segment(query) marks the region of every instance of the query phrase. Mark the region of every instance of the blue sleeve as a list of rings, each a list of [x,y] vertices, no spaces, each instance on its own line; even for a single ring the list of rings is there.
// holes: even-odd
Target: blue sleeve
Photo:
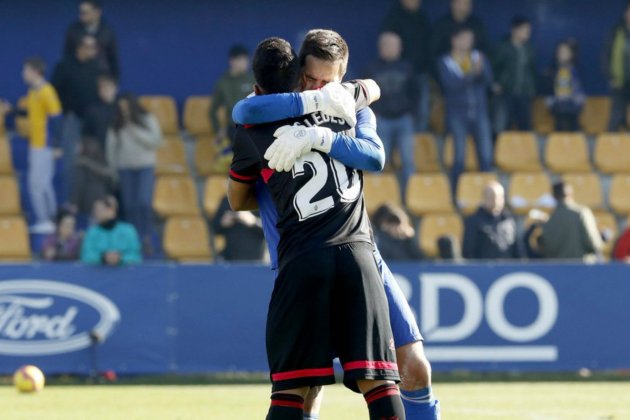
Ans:
[[[232,111],[232,118],[235,123],[243,125],[248,124],[259,124],[293,118],[303,115],[303,107],[301,98],[299,93],[282,93],[280,94],[258,95],[240,100],[234,107]]]
[[[329,156],[352,168],[374,172],[378,172],[383,170],[385,162],[385,154],[382,142],[376,131],[376,118],[372,110],[368,106],[357,113],[356,137],[352,137],[344,134],[336,133],[333,139],[332,146]]]

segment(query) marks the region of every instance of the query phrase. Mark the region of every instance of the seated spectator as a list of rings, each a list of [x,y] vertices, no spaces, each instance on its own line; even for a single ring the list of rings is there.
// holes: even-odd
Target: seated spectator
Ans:
[[[81,235],[76,230],[76,219],[73,213],[62,209],[57,216],[56,225],[56,232],[48,236],[44,241],[42,247],[42,256],[44,260],[51,261],[74,261],[78,260],[81,247]]]
[[[373,224],[375,231],[376,240],[380,252],[384,259],[391,260],[401,260],[405,261],[418,260],[423,258],[413,227],[408,216],[403,209],[391,203],[388,203],[381,206],[376,212],[373,217]]]
[[[156,117],[144,110],[134,95],[126,93],[122,95],[117,99],[114,122],[107,135],[107,160],[110,166],[118,173],[122,203],[124,210],[124,219],[132,224],[140,234],[147,252],[150,248],[153,222],[152,202],[155,179],[155,168],[157,157],[157,149],[161,146],[163,139],[159,123]]]
[[[559,43],[556,48],[554,65],[551,74],[553,90],[553,96],[547,97],[546,102],[555,118],[555,131],[578,131],[579,127],[578,120],[585,101],[585,96],[575,65],[575,44],[570,39]]]
[[[262,261],[265,254],[265,242],[260,218],[249,211],[242,211],[236,212],[231,210],[226,196],[222,201],[212,221],[212,229],[215,234],[224,235],[226,244],[225,248],[221,254],[222,258],[228,261]]]
[[[598,230],[594,216],[590,209],[575,202],[573,196],[573,189],[571,185],[560,182],[553,186],[553,195],[557,202],[557,206],[543,227],[540,243],[543,256],[549,259],[591,259],[601,253],[603,245],[601,236]]]
[[[505,207],[505,195],[503,187],[497,182],[490,182],[483,191],[483,201],[477,212],[466,220],[465,227],[463,249],[463,257],[467,259],[476,259],[491,260],[519,258],[523,256],[522,246],[518,236],[516,220]]]
[[[383,142],[386,156],[391,158],[391,152],[394,147],[398,150],[402,163],[402,175],[400,183],[402,197],[405,197],[406,186],[409,178],[415,173],[414,154],[414,148],[415,144],[413,114],[418,102],[418,93],[411,63],[401,58],[402,48],[401,38],[393,32],[384,32],[380,35],[378,48],[379,58],[368,66],[366,74],[377,82],[381,89],[381,95],[380,100],[374,103],[372,107],[378,118],[377,130],[380,137]]]
[[[105,196],[97,200],[94,204],[93,216],[96,224],[89,228],[84,238],[81,250],[81,261],[86,264],[116,266],[142,262],[141,247],[137,232],[133,225],[117,220],[118,204],[114,196]]]
[[[630,225],[622,234],[617,240],[613,250],[613,257],[615,260],[630,263]]]

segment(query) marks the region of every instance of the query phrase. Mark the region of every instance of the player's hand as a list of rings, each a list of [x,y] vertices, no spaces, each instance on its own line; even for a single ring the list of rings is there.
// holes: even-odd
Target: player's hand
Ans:
[[[354,98],[340,83],[332,82],[325,85],[322,89],[302,92],[302,96],[305,114],[320,111],[325,114],[343,119],[353,128],[356,124],[356,107]]]
[[[296,160],[313,149],[328,153],[332,146],[333,133],[330,129],[322,127],[315,127],[293,126],[286,125],[278,128],[274,134],[276,139],[265,152],[264,158],[268,160],[268,164],[270,168],[280,172],[291,170]]]

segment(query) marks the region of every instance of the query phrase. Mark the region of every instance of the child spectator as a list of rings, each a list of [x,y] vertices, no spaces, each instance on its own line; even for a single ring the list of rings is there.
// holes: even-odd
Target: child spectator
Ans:
[[[226,261],[263,261],[265,250],[265,245],[262,224],[259,217],[248,211],[242,211],[236,212],[231,210],[226,196],[220,204],[215,216],[212,221],[212,229],[215,234],[224,235],[226,246],[221,255]]]
[[[421,260],[423,256],[416,238],[414,229],[408,216],[403,209],[391,203],[387,203],[378,208],[373,217],[373,224],[375,228],[375,235],[379,250],[384,259],[409,261],[416,260]]]
[[[81,245],[81,235],[76,232],[76,219],[73,213],[63,210],[57,215],[56,226],[56,232],[50,235],[44,240],[42,248],[42,256],[44,260],[51,261],[76,261],[79,257]]]
[[[555,119],[555,127],[556,131],[579,131],[579,126],[578,121],[585,99],[580,80],[575,67],[575,52],[576,50],[574,42],[570,40],[566,40],[559,43],[556,48],[554,65],[551,73],[553,89],[553,96],[548,97],[546,101]]]

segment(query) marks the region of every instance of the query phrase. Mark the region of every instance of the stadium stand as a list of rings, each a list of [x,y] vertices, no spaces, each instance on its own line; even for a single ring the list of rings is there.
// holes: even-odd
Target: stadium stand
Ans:
[[[198,176],[205,177],[218,172],[217,159],[219,151],[217,149],[217,145],[212,137],[199,137],[195,143],[194,166],[196,172]]]
[[[227,194],[227,177],[223,175],[218,175],[214,176],[209,176],[205,183],[204,192],[203,207],[204,211],[208,217],[214,216],[222,200]]]
[[[594,160],[597,167],[600,171],[607,174],[616,173],[630,172],[630,134],[618,133],[603,133],[598,136],[595,143]]]
[[[5,216],[16,216],[21,215],[21,211],[20,196],[18,184],[14,177],[10,176],[0,176],[0,215]]]
[[[598,229],[611,239],[605,242],[603,252],[606,257],[610,258],[611,253],[614,246],[615,240],[618,236],[619,232],[616,219],[614,215],[608,212],[604,211],[597,211],[593,213],[597,224]]]
[[[416,174],[411,177],[408,184],[406,194],[406,200],[408,209],[414,216],[420,216],[431,213],[447,213],[453,211],[450,182],[445,174]],[[369,204],[369,197],[367,199]]]
[[[8,139],[0,135],[0,175],[12,175],[14,172],[12,161],[12,156],[11,147]]]
[[[27,225],[22,217],[14,216],[10,217],[4,217],[0,218],[0,261],[7,262],[19,262],[31,260],[31,255]]]
[[[561,133],[557,132],[549,135],[546,141],[545,154],[545,162],[550,170],[561,173],[568,172],[591,171],[587,141],[583,133]]]
[[[437,242],[440,237],[447,236],[453,236],[461,247],[463,235],[463,222],[461,216],[455,213],[445,213],[441,214],[430,214],[423,217],[420,223],[419,241],[421,250],[428,257],[435,258],[439,255]]]
[[[139,97],[139,101],[142,106],[156,117],[160,123],[162,131],[165,136],[172,135],[177,135],[179,132],[179,124],[175,98],[168,96],[150,96],[147,95]]]
[[[193,180],[188,176],[176,175],[158,176],[155,186],[153,201],[153,206],[154,210],[160,217],[165,218],[176,216],[197,216],[199,213],[198,198],[196,189]]]
[[[532,120],[534,129],[537,133],[542,134],[548,134],[554,131],[555,125],[554,119],[552,115],[549,110],[544,97],[538,97],[533,101],[532,114]]]
[[[416,169],[416,172],[422,172],[429,173],[440,172],[441,168],[436,140],[434,135],[426,133],[416,134],[416,140],[414,152],[414,157]]]
[[[384,203],[391,202],[397,205],[401,205],[401,201],[400,190],[396,176],[394,174],[384,173],[382,174],[364,174],[364,192],[367,212],[371,215]]]
[[[445,124],[445,115],[444,102],[440,95],[434,95],[433,99],[429,124],[432,133],[436,133],[441,135],[445,133],[446,129]]]
[[[613,176],[610,187],[609,196],[609,204],[612,210],[619,215],[630,215],[630,174],[617,174]]]
[[[457,205],[463,215],[467,216],[475,212],[481,203],[483,198],[483,191],[486,185],[491,181],[498,181],[498,177],[496,173],[469,172],[467,173],[463,173],[459,180],[457,185],[456,200]]]
[[[177,137],[170,137],[165,139],[164,143],[162,145],[157,151],[157,161],[155,169],[157,175],[176,174],[184,174],[188,173],[188,165],[186,159],[185,147],[183,141]]]
[[[551,182],[549,176],[544,172],[516,172],[511,175],[508,192],[508,202],[514,213],[518,215],[523,215],[527,213],[532,209],[536,207],[549,208],[553,207],[554,201],[551,195]]]
[[[604,196],[602,187],[599,176],[596,173],[592,172],[590,173],[567,173],[562,176],[563,181],[573,186],[574,190],[574,197],[577,203],[584,205],[594,210],[604,208]]]
[[[584,132],[589,135],[596,135],[606,131],[610,117],[611,105],[610,97],[598,96],[591,96],[586,99],[580,118],[580,124]]]
[[[467,139],[467,143],[465,165],[465,171],[478,171],[479,169],[475,143],[473,138],[469,136]],[[454,158],[453,153],[453,140],[451,135],[447,135],[446,139],[443,154],[443,159],[444,165],[448,168],[452,167]]]
[[[504,132],[498,135],[495,152],[495,159],[497,167],[506,172],[527,171],[538,171],[542,169],[538,144],[535,134],[530,132]]]
[[[183,114],[183,122],[185,130],[194,138],[211,136],[212,132],[211,122],[208,116],[211,103],[211,96],[191,96],[186,99]]]
[[[208,228],[203,218],[191,216],[186,217],[178,216],[167,218],[164,232],[163,247],[166,254],[169,258],[182,262],[186,262],[201,261],[206,262],[211,261],[212,255],[210,250]]]

